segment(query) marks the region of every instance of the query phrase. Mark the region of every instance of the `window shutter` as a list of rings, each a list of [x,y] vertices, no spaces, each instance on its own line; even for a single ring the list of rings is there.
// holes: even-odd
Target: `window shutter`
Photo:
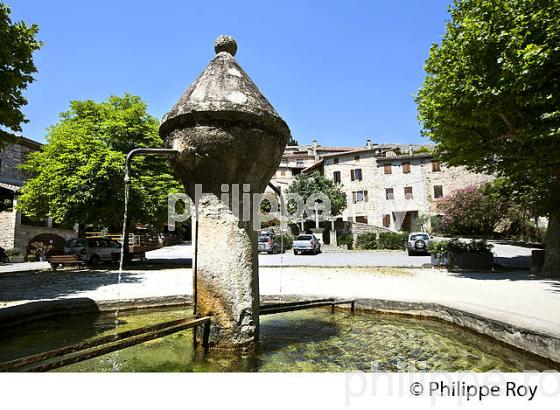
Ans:
[[[355,174],[354,170],[352,170],[350,171],[351,175],[351,181],[354,181],[355,179]]]
[[[364,192],[364,202],[368,202],[368,192],[366,189]]]

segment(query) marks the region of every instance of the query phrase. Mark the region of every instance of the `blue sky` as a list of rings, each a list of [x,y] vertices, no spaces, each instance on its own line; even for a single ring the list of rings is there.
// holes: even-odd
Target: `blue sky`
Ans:
[[[376,142],[422,143],[428,141],[421,137],[413,95],[421,85],[424,74],[422,66],[432,43],[440,41],[451,0],[287,1],[189,1],[99,0],[95,1],[59,0],[4,0],[12,7],[12,19],[38,24],[44,47],[34,55],[38,71],[35,81],[26,92],[29,103],[23,110],[30,122],[22,127],[25,136],[44,142],[47,127],[57,122],[59,113],[66,110],[71,99],[101,100],[127,92],[141,96],[147,102],[150,113],[161,118],[213,57],[213,40],[220,34],[232,34],[238,42],[237,60],[289,125],[295,138],[303,144],[315,138],[323,145],[363,145],[367,137]]]

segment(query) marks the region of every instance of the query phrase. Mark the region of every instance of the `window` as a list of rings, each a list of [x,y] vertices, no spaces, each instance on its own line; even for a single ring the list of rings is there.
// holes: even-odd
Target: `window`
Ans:
[[[334,164],[339,164],[339,158],[334,158],[333,161]]]
[[[413,194],[412,187],[404,187],[405,200],[406,199],[413,199]]]
[[[392,174],[392,168],[391,164],[385,164],[384,167],[384,174]]]
[[[280,175],[282,176],[285,176],[286,172],[285,169],[281,169],[280,171]]]
[[[358,223],[368,224],[368,220],[367,216],[356,216],[355,221]]]
[[[354,169],[352,170],[351,171],[351,180],[354,181],[354,180],[361,181],[362,179],[362,170],[360,169]]]
[[[443,189],[442,185],[434,185],[433,189],[434,193],[434,197],[435,199],[442,198],[443,196]]]
[[[304,163],[303,159],[297,159],[296,162],[296,166],[299,167],[304,167]]]
[[[355,161],[358,162],[359,162],[360,158],[360,155],[355,155],[354,158]]]
[[[333,179],[335,184],[340,184],[341,182],[341,172],[339,171],[334,171],[333,174]]]
[[[402,165],[402,169],[404,174],[407,174],[411,172],[410,163],[411,162],[403,162]]]
[[[368,191],[366,190],[364,191],[356,191],[352,193],[353,201],[353,203],[364,202],[368,202]]]
[[[386,214],[383,216],[382,223],[384,227],[390,227],[391,218],[390,214]]]
[[[393,188],[387,188],[385,189],[386,193],[386,198],[387,200],[391,200],[394,199],[394,192]]]
[[[433,162],[432,160],[432,172],[437,172],[441,171],[441,166],[439,161],[434,160]]]

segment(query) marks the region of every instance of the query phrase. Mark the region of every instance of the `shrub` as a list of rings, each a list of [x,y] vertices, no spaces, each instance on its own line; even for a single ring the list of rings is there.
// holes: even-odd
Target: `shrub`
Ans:
[[[442,216],[440,215],[432,215],[431,217],[430,215],[430,220],[431,232],[434,233],[443,233]]]
[[[506,204],[492,196],[485,194],[483,188],[472,186],[456,190],[438,201],[438,210],[443,214],[440,228],[443,233],[450,234],[485,234],[483,235],[491,234],[504,215]]]
[[[442,241],[430,241],[428,248],[429,253],[433,255],[446,255],[448,252],[448,245],[450,241],[444,240]]]
[[[22,255],[22,251],[16,248],[9,248],[11,249],[7,249],[5,252],[8,257],[13,256],[18,256]]]
[[[53,248],[53,246],[49,244],[46,244],[40,241],[36,241],[36,242],[31,243],[31,252],[38,257],[46,256]]]
[[[407,233],[387,232],[380,232],[379,235],[378,245],[378,249],[401,250],[406,250],[406,243],[408,235]]]
[[[288,250],[292,249],[293,240],[293,236],[292,236],[288,234],[284,234],[284,235],[279,234],[274,236],[274,242],[281,244],[283,243],[283,248],[284,250]]]
[[[34,254],[29,254],[27,257],[27,261],[32,262],[33,262],[37,261],[38,257]]]
[[[491,252],[493,245],[483,240],[472,240],[469,242],[464,242],[457,239],[453,239],[448,241],[431,241],[429,247],[429,252],[438,255],[444,255],[452,253],[484,253]]]
[[[342,245],[342,246],[346,245],[347,247],[347,249],[352,249],[353,245],[353,237],[351,234],[345,233],[347,234],[342,234],[338,235],[337,240],[338,245]]]
[[[373,249],[377,249],[378,246],[376,234],[372,232],[368,233],[366,233],[359,235],[358,235],[356,243],[357,248],[362,249],[370,250]]]

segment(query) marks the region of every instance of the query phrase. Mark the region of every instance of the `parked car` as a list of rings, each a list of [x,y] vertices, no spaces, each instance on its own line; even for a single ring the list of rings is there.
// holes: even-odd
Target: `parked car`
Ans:
[[[431,239],[429,234],[424,232],[414,232],[409,234],[407,244],[408,256],[419,254],[430,255],[428,250],[430,239]]]
[[[315,255],[321,252],[321,245],[319,240],[312,234],[301,234],[294,239],[292,246],[294,254],[296,255],[304,253],[310,253]]]
[[[274,254],[278,252],[283,252],[281,244],[276,240],[273,232],[263,231],[259,234],[258,243],[258,252],[266,252],[270,254]]]
[[[101,262],[107,262],[119,260],[121,249],[121,244],[114,240],[99,238],[92,238],[88,239],[82,238],[74,238],[69,240],[64,249],[65,254],[75,255],[80,259],[90,264],[97,264]]]

